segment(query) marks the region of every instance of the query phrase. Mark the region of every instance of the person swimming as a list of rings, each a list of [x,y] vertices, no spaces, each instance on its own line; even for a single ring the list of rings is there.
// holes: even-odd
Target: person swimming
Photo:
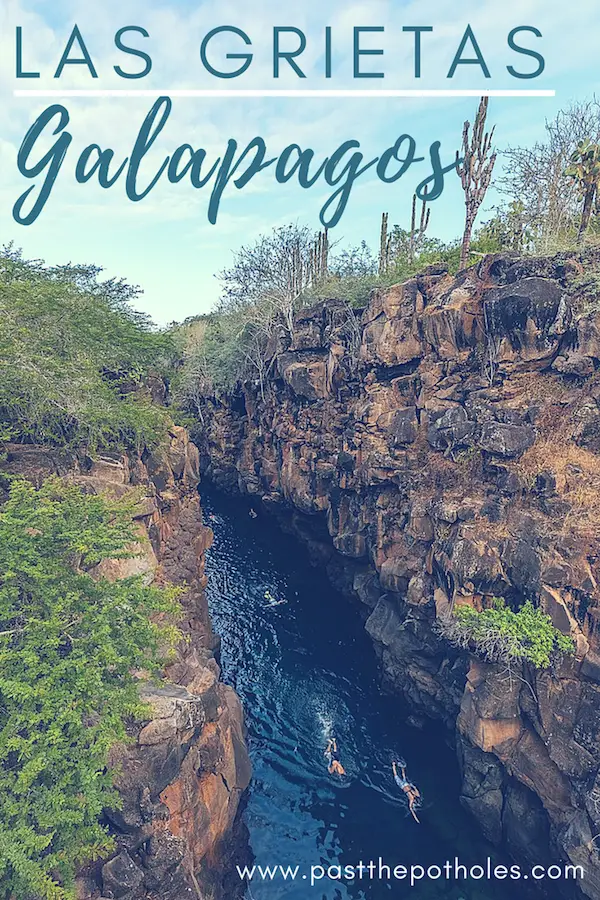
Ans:
[[[329,738],[324,752],[328,765],[328,770],[331,775],[335,774],[343,777],[346,773],[339,759],[337,743],[335,738]]]
[[[257,514],[255,510],[251,508],[249,511],[249,517],[253,519],[256,518],[257,518]]]
[[[396,760],[392,762],[392,768],[395,782],[405,794],[407,798],[410,812],[417,823],[420,823],[415,811],[415,807],[420,800],[421,796],[418,788],[407,779],[406,774],[405,762],[401,759],[397,764]],[[399,766],[401,770],[401,775],[398,774],[397,767]]]
[[[281,605],[287,603],[287,600],[283,598],[278,600],[267,590],[264,595],[266,600],[268,601],[267,605],[270,607]]]

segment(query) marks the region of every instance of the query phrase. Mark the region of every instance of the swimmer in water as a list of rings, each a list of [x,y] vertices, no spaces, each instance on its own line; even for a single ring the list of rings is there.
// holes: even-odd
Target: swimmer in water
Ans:
[[[329,738],[327,742],[327,746],[324,753],[328,763],[328,770],[331,775],[335,774],[343,777],[346,773],[345,770],[341,764],[339,758],[336,739],[334,738]]]
[[[256,518],[257,518],[257,514],[255,510],[251,508],[249,512],[249,517],[253,519]]]
[[[420,823],[414,808],[421,796],[418,788],[407,780],[405,765],[401,760],[398,764],[393,760],[392,765],[394,779],[396,783],[406,795],[411,814],[417,823]],[[398,775],[397,766],[400,766],[401,771],[401,775]]]
[[[287,603],[287,599],[280,599],[278,600],[267,590],[264,595],[268,602],[267,606],[272,607]]]

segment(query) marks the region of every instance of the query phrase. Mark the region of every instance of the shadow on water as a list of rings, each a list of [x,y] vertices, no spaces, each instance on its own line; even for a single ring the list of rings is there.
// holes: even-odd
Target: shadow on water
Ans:
[[[443,732],[432,724],[421,730],[406,725],[407,711],[398,699],[383,695],[378,687],[377,661],[359,615],[348,600],[334,591],[323,572],[311,566],[306,552],[292,537],[282,534],[267,517],[250,518],[247,503],[224,496],[203,485],[202,496],[205,518],[216,537],[207,559],[208,595],[215,631],[222,637],[222,677],[236,689],[245,707],[254,775],[245,815],[256,864],[264,866],[300,866],[297,880],[252,881],[246,896],[255,900],[382,900],[393,897],[409,897],[413,900],[510,900],[524,892],[512,882],[422,880],[412,888],[404,881],[369,880],[368,875],[351,883],[322,879],[314,888],[302,875],[310,872],[310,865],[352,865],[382,858],[387,865],[442,865],[458,856],[465,865],[486,864],[487,857],[506,864],[483,839],[458,801],[459,779],[455,754],[445,743]],[[424,798],[418,824],[412,819],[391,774],[391,760],[405,758],[410,778],[418,785]],[[347,778],[329,776],[323,753],[328,736],[336,736]],[[273,606],[270,597],[287,602]]]

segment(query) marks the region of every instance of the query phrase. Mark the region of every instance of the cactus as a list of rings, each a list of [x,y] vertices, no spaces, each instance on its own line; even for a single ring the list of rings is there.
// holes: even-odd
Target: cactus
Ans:
[[[598,187],[600,180],[600,145],[592,142],[587,138],[579,142],[570,159],[570,164],[565,171],[565,175],[570,178],[577,186],[583,205],[581,220],[578,236],[578,243],[582,242],[589,225],[595,199],[597,203]]]
[[[479,210],[489,186],[497,155],[492,149],[492,143],[495,127],[489,133],[484,131],[489,100],[482,96],[471,134],[471,126],[469,120],[464,123],[462,143],[462,161],[457,153],[456,169],[460,178],[465,197],[465,226],[462,243],[460,264],[463,269],[468,262],[473,227]]]
[[[426,196],[423,197],[420,219],[418,229],[416,225],[417,197],[414,193],[412,201],[411,226],[410,230],[408,256],[410,264],[414,263],[417,248],[429,225],[431,209],[427,207],[427,203]],[[425,188],[424,192],[425,196],[427,192]]]
[[[330,245],[329,246],[328,228],[321,232],[319,232],[309,251],[309,281],[314,286],[326,278],[329,272],[328,261]]]
[[[379,266],[378,267],[379,275],[385,275],[389,269],[391,253],[392,236],[388,231],[389,213],[382,213],[380,236]]]

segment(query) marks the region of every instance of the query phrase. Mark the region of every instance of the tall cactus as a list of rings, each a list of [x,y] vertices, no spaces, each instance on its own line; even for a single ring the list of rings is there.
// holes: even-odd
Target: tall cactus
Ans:
[[[290,296],[293,298],[297,297],[301,293],[303,286],[303,262],[302,260],[299,246],[295,245],[292,250],[290,280]]]
[[[469,120],[464,123],[462,143],[462,161],[457,157],[457,172],[460,178],[465,197],[465,227],[462,240],[460,264],[463,269],[468,261],[474,223],[490,183],[497,155],[491,150],[495,127],[489,132],[485,132],[485,126],[489,100],[482,96],[471,134],[471,126]]]
[[[392,236],[388,231],[389,213],[382,213],[380,236],[379,264],[378,269],[380,275],[386,274],[389,269],[391,260],[391,252]]]
[[[329,270],[329,246],[328,228],[321,232],[319,232],[312,245],[309,251],[309,266],[310,272],[309,277],[311,285],[316,285],[327,277]]]
[[[397,229],[389,232],[389,213],[383,213],[381,220],[379,262],[378,270],[380,275],[385,275],[390,269],[397,258],[400,251],[406,254],[408,263],[414,263],[419,244],[428,227],[430,219],[430,209],[427,205],[427,198],[423,198],[419,220],[417,225],[417,197],[415,193],[412,200],[410,232],[400,232],[408,237],[407,243],[399,247]]]
[[[409,239],[408,255],[410,264],[414,262],[418,246],[428,227],[430,220],[431,209],[427,207],[427,203],[426,196],[423,197],[419,224],[417,229],[416,217],[417,205],[417,197],[414,193],[412,201],[411,224]],[[424,193],[427,193],[426,188]]]

